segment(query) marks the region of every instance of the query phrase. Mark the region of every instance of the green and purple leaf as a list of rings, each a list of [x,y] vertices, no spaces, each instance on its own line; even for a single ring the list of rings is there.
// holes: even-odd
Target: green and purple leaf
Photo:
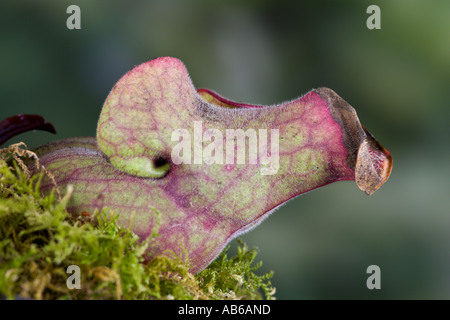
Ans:
[[[141,64],[123,76],[113,88],[104,104],[97,127],[97,138],[79,138],[67,139],[43,146],[36,151],[42,164],[53,174],[59,186],[73,185],[74,191],[68,210],[75,213],[92,212],[107,207],[120,215],[119,222],[126,227],[132,222],[133,231],[145,240],[157,226],[160,237],[153,238],[148,248],[149,256],[171,250],[180,255],[186,249],[192,273],[198,272],[210,263],[230,240],[256,226],[280,205],[301,194],[336,181],[355,180],[359,188],[369,194],[374,192],[388,179],[392,166],[391,156],[360,123],[354,109],[331,89],[321,88],[313,90],[298,99],[272,106],[255,106],[233,102],[207,89],[195,89],[183,63],[177,59],[164,57]],[[217,138],[200,141],[200,146],[195,146],[195,123],[201,123],[201,135],[206,138],[212,129],[224,133],[221,145],[226,146],[225,132],[230,129],[254,130],[260,133],[277,129],[279,136],[278,164],[263,162],[238,164],[234,153],[234,162],[225,164],[198,162],[176,164],[172,157],[173,150],[181,142],[171,136],[180,129],[194,140],[192,155],[200,150],[205,156],[209,145],[218,143]],[[53,186],[48,180],[42,187],[49,189]],[[250,150],[250,139],[245,139],[246,150]],[[270,174],[260,174],[264,169],[273,169]],[[267,142],[270,147],[273,138],[269,135]]]

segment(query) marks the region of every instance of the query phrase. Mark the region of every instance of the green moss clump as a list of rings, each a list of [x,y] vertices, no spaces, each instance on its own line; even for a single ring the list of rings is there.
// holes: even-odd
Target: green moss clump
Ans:
[[[262,299],[261,292],[256,289],[261,289],[264,294],[266,299],[274,299],[275,290],[272,286],[270,280],[273,276],[273,272],[260,276],[256,275],[255,271],[261,267],[262,262],[252,265],[258,251],[254,248],[249,250],[242,241],[238,239],[237,255],[231,258],[226,257],[229,246],[223,251],[215,261],[197,275],[197,279],[199,280],[201,289],[208,292],[210,299]]]
[[[37,299],[250,299],[273,298],[274,290],[270,284],[271,273],[260,276],[255,273],[261,264],[253,264],[257,251],[246,247],[243,243],[239,244],[237,255],[229,259],[224,252],[208,267],[196,275],[189,273],[187,257],[181,258],[171,254],[156,256],[147,263],[143,263],[147,242],[140,242],[138,237],[128,229],[116,225],[117,217],[111,212],[104,211],[97,214],[75,217],[67,213],[66,208],[72,191],[68,189],[63,199],[53,192],[43,197],[39,188],[44,173],[30,176],[18,157],[11,158],[11,149],[3,149],[0,158],[0,293],[10,300],[18,297]],[[73,264],[80,268],[81,289],[69,289],[66,282],[72,273],[67,273],[67,268]],[[21,151],[21,156],[31,155]],[[151,236],[158,236],[156,232]]]

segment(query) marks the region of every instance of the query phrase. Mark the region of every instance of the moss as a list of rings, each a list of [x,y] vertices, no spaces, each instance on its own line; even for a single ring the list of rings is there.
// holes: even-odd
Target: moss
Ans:
[[[35,175],[30,175],[20,157],[30,157],[38,161],[32,152],[23,149],[19,145],[0,150],[0,293],[11,299],[18,297],[39,299],[248,299],[273,298],[274,291],[270,282],[271,274],[257,275],[255,271],[260,267],[262,263],[254,264],[257,249],[249,249],[240,241],[236,256],[229,258],[225,252],[204,270],[196,275],[189,273],[188,257],[177,257],[170,253],[155,257],[144,264],[144,253],[148,242],[140,242],[138,237],[130,230],[117,225],[117,216],[108,210],[90,215],[75,217],[67,213],[66,206],[71,196],[71,189],[67,190],[66,194],[62,199],[56,189],[48,195],[42,195],[39,188],[43,174],[50,174],[44,171]],[[80,269],[81,289],[69,289],[66,283],[71,274],[66,272],[69,265],[77,265]],[[151,237],[159,236],[155,231]]]
[[[253,265],[257,252],[256,248],[249,250],[242,241],[238,239],[237,255],[231,258],[227,258],[228,247],[220,254],[218,258],[214,261],[205,269],[196,276],[200,284],[200,288],[209,293],[209,298],[214,299],[258,299],[262,298],[261,293],[258,288],[262,290],[266,299],[273,299],[275,291],[271,284],[270,280],[273,275],[273,272],[260,276],[254,272],[261,267],[262,262]]]

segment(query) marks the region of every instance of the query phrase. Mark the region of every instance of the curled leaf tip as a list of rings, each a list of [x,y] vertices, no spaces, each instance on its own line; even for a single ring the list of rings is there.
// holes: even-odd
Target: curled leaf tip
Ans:
[[[12,116],[5,119],[0,122],[0,145],[4,143],[11,138],[17,135],[28,131],[35,130],[41,130],[56,134],[56,131],[53,125],[45,120],[42,116],[38,115],[30,114],[21,114]]]
[[[377,190],[386,182],[390,175],[392,168],[393,161],[389,151],[382,146],[373,136],[372,134],[363,127],[366,136],[360,146],[358,152],[355,170],[355,180],[358,187],[368,195],[372,195]]]
[[[328,88],[320,88],[315,90],[321,97],[327,101],[332,115],[342,129],[343,141],[348,153],[347,158],[347,164],[355,173],[355,181],[358,187],[367,194],[371,195],[383,185],[387,181],[392,169],[392,158],[388,150],[381,145],[367,129],[362,126],[353,107],[347,102],[332,90]]]

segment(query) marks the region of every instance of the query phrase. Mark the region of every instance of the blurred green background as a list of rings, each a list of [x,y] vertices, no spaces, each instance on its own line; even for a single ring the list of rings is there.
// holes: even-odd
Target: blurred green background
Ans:
[[[450,298],[450,172],[449,168],[450,70],[450,2],[417,0],[375,1],[112,1],[17,1],[7,0],[0,3],[0,119],[20,113],[41,114],[57,128],[57,137],[45,132],[26,133],[7,143],[25,141],[31,147],[70,136],[94,136],[98,117],[104,100],[116,81],[135,65],[159,56],[175,56],[185,63],[196,87],[208,87],[236,101],[263,104],[271,104],[292,99],[318,86],[329,86],[355,107],[362,122],[393,155],[394,167],[389,181],[371,197],[366,196],[351,182],[336,183],[297,198],[283,207],[243,238],[248,245],[259,247],[264,271],[273,270],[278,299],[446,299]],[[68,30],[66,9],[72,3],[81,7],[81,30]],[[381,30],[368,30],[366,9],[372,3],[381,7]],[[381,290],[368,290],[366,268],[373,263],[381,268]]]

